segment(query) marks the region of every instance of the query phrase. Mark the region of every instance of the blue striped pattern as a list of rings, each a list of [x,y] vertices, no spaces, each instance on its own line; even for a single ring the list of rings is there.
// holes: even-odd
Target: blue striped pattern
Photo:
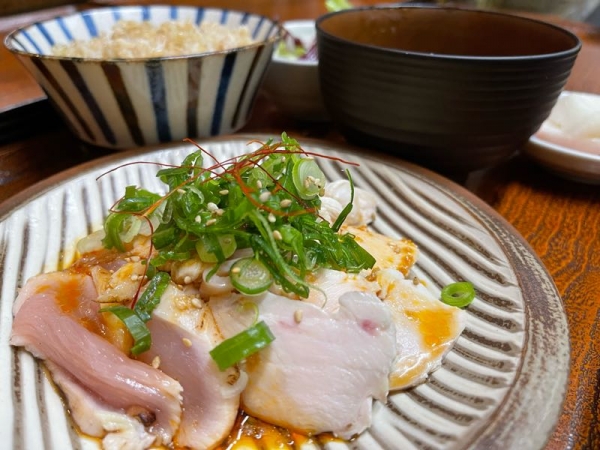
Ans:
[[[264,17],[260,17],[258,21],[255,26],[255,27],[252,31],[252,37],[253,39],[257,39],[262,28],[263,23],[265,19]],[[270,35],[268,32],[267,35]]]
[[[267,18],[256,14],[211,8],[148,5],[144,6],[117,6],[82,12],[31,25],[10,34],[6,40],[8,48],[24,60],[33,60],[34,64],[26,64],[70,125],[81,139],[99,146],[123,148],[234,132],[245,124],[276,42],[280,37],[282,28]],[[257,43],[231,52],[193,56],[183,61],[179,58],[158,58],[149,60],[119,61],[86,61],[74,58],[40,58],[35,55],[49,54],[53,45],[96,36],[110,29],[117,21],[125,19],[158,23],[168,20],[190,20],[199,24],[206,20],[215,21],[229,27],[246,26]],[[237,57],[242,53],[249,53],[246,57]]]
[[[90,36],[94,37],[98,36],[98,32],[97,29],[96,24],[91,14],[86,13],[82,14],[81,15],[81,16],[87,27]]]
[[[121,13],[119,8],[112,8],[113,16],[113,18],[115,22],[121,20]]]
[[[205,11],[204,8],[200,8],[197,10],[195,22],[196,24],[197,25],[203,22],[204,16]]]
[[[73,39],[73,35],[72,35],[70,30],[67,25],[66,25],[63,17],[58,17],[56,20],[61,30],[62,30],[67,41],[72,41]]]
[[[54,40],[48,31],[43,23],[38,23],[34,25],[46,40],[50,47],[54,46],[55,44]]]
[[[160,62],[156,60],[151,60],[146,63],[146,69],[154,113],[159,139],[162,142],[168,142],[172,140],[169,125],[169,121],[167,109],[168,107],[168,100],[163,72],[163,68]]]
[[[39,58],[32,61],[47,81],[49,87],[51,87],[56,93],[56,98],[53,102],[56,106],[57,104],[56,100],[60,99],[64,103],[65,107],[62,111],[65,116],[74,118],[73,119],[74,124],[82,129],[82,134],[80,137],[86,138],[85,140],[94,143],[98,140],[92,131],[90,125],[85,121],[84,121],[79,112],[71,100],[70,96],[65,92],[61,85]]]
[[[34,51],[38,54],[43,54],[41,48],[37,45],[36,41],[32,38],[28,30],[24,30],[21,34],[29,43],[32,47],[33,45]]]
[[[146,6],[142,6],[144,7],[141,7],[142,15],[142,21],[149,21],[151,17],[150,11],[152,9]]]
[[[63,60],[59,62],[63,68],[69,75],[74,84],[78,89],[89,108],[92,115],[99,126],[103,135],[106,140],[113,145],[116,143],[116,138],[106,118],[87,85],[84,79],[73,62],[69,60]]]
[[[225,99],[231,79],[236,58],[236,53],[230,53],[226,55],[221,74],[215,106],[212,120],[211,131],[211,135],[220,135],[221,123],[223,115],[223,110],[225,106]]]
[[[225,24],[227,23],[228,11],[223,9],[220,22],[221,24]]]

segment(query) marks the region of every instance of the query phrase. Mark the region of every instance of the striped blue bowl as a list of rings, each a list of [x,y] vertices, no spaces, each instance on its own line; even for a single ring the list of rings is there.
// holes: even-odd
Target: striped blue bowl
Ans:
[[[271,58],[274,45],[281,37],[282,29],[279,24],[263,16],[224,9],[154,5],[150,6],[129,6],[94,9],[33,24],[14,31],[6,37],[5,45],[33,75],[73,132],[82,140],[93,145],[118,149],[175,141],[185,138],[205,137],[235,132],[247,122],[257,92]],[[148,21],[157,24],[170,20],[185,20],[199,24],[205,21],[218,23],[234,28],[243,25],[248,28],[255,42],[251,45],[226,51],[170,57],[102,60],[98,59],[58,57],[50,55],[53,45],[88,39],[110,30],[117,21],[121,20]]]

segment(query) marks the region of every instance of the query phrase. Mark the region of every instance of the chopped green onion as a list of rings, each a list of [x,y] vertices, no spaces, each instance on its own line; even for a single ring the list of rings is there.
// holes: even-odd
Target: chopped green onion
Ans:
[[[150,349],[151,345],[151,335],[149,330],[145,323],[135,311],[127,307],[120,305],[100,309],[100,312],[111,312],[123,322],[134,340],[134,344],[130,351],[134,355],[138,355]]]
[[[306,53],[306,49],[301,45],[293,45],[289,44],[284,40],[277,45],[276,51],[279,56],[283,58],[296,59],[300,57]]]
[[[142,221],[139,217],[132,215],[126,215],[125,219],[121,225],[120,238],[123,243],[129,243],[138,235],[141,228]]]
[[[124,244],[121,238],[121,229],[123,224],[130,215],[126,213],[110,213],[105,221],[104,226],[106,233],[104,239],[102,240],[103,244],[106,248],[116,248],[118,251],[125,252]]]
[[[325,6],[328,12],[334,12],[352,8],[352,4],[347,0],[326,0],[325,2]]]
[[[233,286],[242,293],[248,295],[254,295],[259,294],[267,290],[273,282],[273,278],[270,272],[264,264],[255,258],[243,258],[237,261],[231,266],[230,273],[230,279]]]
[[[354,190],[354,184],[350,173],[347,169],[346,172],[349,181],[351,192],[349,203],[345,206],[338,216],[331,228],[336,231],[339,231],[343,223],[352,210],[353,209],[354,195],[355,191]]]
[[[296,139],[282,133],[280,142],[269,140],[257,150],[223,163],[211,160],[212,166],[203,169],[203,150],[191,153],[179,166],[160,169],[157,175],[168,187],[168,194],[161,196],[133,186],[127,187],[124,197],[112,210],[105,223],[104,247],[126,251],[126,242],[134,233],[137,220],[141,220],[143,228],[150,228],[150,235],[155,251],[148,264],[156,270],[171,262],[189,259],[197,254],[203,262],[215,263],[214,271],[238,249],[249,249],[270,275],[259,288],[250,287],[250,293],[268,288],[268,283],[277,283],[286,292],[294,293],[303,298],[308,296],[310,289],[305,277],[317,268],[329,268],[353,273],[373,267],[375,260],[355,240],[353,236],[338,232],[352,208],[352,202],[346,205],[335,224],[331,225],[320,218],[319,212],[325,177],[314,158],[320,157],[304,151]],[[354,199],[354,186],[347,170],[351,188],[351,199]],[[153,227],[146,226],[146,220],[150,220]],[[241,282],[241,290],[248,286]]]
[[[469,305],[475,297],[476,293],[472,283],[468,282],[458,282],[447,285],[441,290],[441,300],[447,305],[463,308]]]
[[[145,323],[150,320],[152,312],[159,303],[162,296],[170,280],[170,276],[164,272],[158,272],[151,280],[148,284],[144,292],[135,305],[133,309],[120,305],[100,309],[100,312],[111,312],[122,321],[134,340],[134,344],[131,350],[132,355],[138,355],[150,349],[152,341],[150,332]]]
[[[162,296],[167,287],[170,280],[169,274],[162,272],[157,272],[155,276],[151,279],[143,293],[134,306],[134,310],[144,322],[150,320],[152,312],[159,303]]]
[[[293,170],[293,182],[299,194],[302,199],[311,199],[317,196],[321,191],[325,185],[325,176],[314,159],[310,158],[302,158],[294,163]]]
[[[223,262],[233,254],[237,247],[235,237],[231,234],[225,234],[217,236],[212,234],[202,234],[196,243],[195,247],[201,261],[209,263]]]
[[[211,351],[210,354],[220,370],[223,371],[251,355],[264,348],[274,340],[275,338],[269,328],[264,321],[261,321],[238,334],[222,342]]]

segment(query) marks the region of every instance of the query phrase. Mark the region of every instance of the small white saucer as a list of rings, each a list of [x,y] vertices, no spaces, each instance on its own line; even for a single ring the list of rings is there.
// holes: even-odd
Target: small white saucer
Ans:
[[[563,137],[558,138],[556,142],[552,140],[552,133],[539,132],[534,134],[524,148],[525,153],[534,160],[556,174],[573,181],[591,184],[600,184],[600,150],[597,154],[593,151],[576,148],[579,138]],[[594,94],[564,91],[560,96],[576,96],[580,95],[588,98],[597,97],[600,103],[600,97]],[[541,129],[545,129],[543,124]],[[562,115],[566,113],[561,111]]]
[[[551,142],[540,139],[534,135],[530,139],[525,148],[526,154],[549,170],[556,174],[573,181],[591,184],[600,184],[600,155],[595,155],[591,153],[561,146]]]

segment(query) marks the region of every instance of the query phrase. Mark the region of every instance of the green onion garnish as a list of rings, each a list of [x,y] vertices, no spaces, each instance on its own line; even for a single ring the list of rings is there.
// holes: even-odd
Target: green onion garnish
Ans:
[[[132,355],[137,355],[146,351],[151,347],[151,335],[149,330],[145,323],[135,311],[123,305],[119,305],[100,309],[100,312],[110,312],[112,313],[123,322],[134,340],[134,344],[131,350]]]
[[[211,351],[210,354],[220,370],[223,371],[253,354],[262,349],[272,342],[275,338],[264,321],[261,321],[238,334],[222,342]]]
[[[314,159],[310,158],[302,158],[295,162],[292,171],[294,184],[299,194],[302,199],[311,199],[316,197],[322,190],[325,184],[325,176]]]
[[[319,213],[325,177],[317,162],[317,158],[328,158],[350,164],[337,158],[304,151],[296,140],[283,133],[280,142],[268,141],[255,151],[222,163],[212,159],[213,166],[203,167],[205,151],[201,149],[188,155],[180,166],[161,169],[157,175],[168,187],[168,193],[162,196],[131,186],[127,188],[125,196],[113,208],[105,223],[105,247],[123,251],[138,221],[152,219],[154,226],[150,235],[155,251],[148,266],[158,270],[166,264],[196,257],[205,263],[214,263],[216,268],[238,250],[251,248],[255,260],[263,265],[274,281],[285,291],[306,298],[311,288],[305,280],[307,275],[318,268],[327,268],[354,273],[373,267],[375,259],[357,243],[352,235],[339,231],[352,208],[351,202],[346,206],[333,225],[321,220]],[[239,283],[242,293],[259,289],[250,286],[244,281]],[[354,196],[354,187],[348,170],[352,197]]]
[[[122,305],[113,306],[100,309],[100,312],[111,312],[122,321],[134,340],[134,344],[131,350],[132,355],[138,355],[150,349],[152,341],[150,332],[145,323],[151,318],[152,312],[159,303],[162,296],[170,280],[170,276],[164,272],[158,272],[150,281],[141,297],[134,305],[133,309]]]
[[[340,11],[346,9],[350,9],[353,7],[351,3],[347,0],[326,0],[325,2],[325,6],[328,12],[333,12]]]
[[[150,280],[143,293],[134,306],[134,310],[144,322],[150,320],[152,312],[158,305],[163,294],[167,287],[170,280],[169,274],[162,272],[157,272],[155,276]]]
[[[457,282],[448,285],[443,288],[441,292],[441,300],[446,304],[461,308],[468,306],[473,300],[476,294],[474,287],[471,282]]]
[[[267,290],[273,282],[273,278],[269,270],[260,261],[255,258],[242,258],[234,263],[230,270],[230,279],[233,286],[242,293],[248,295],[253,295],[261,293]]]
[[[223,234],[219,235],[207,234],[202,234],[199,238],[195,246],[196,250],[201,261],[211,263],[221,262],[232,256],[237,247],[235,237],[231,234]]]

